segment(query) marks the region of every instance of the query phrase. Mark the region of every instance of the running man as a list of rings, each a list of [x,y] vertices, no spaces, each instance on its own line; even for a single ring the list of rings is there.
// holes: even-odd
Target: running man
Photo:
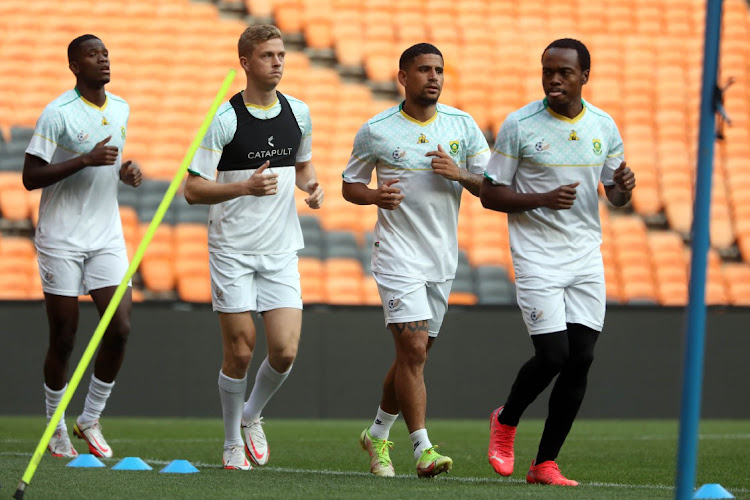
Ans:
[[[110,64],[108,50],[98,37],[88,34],[74,39],[68,46],[69,67],[76,78],[76,87],[64,93],[46,106],[36,125],[35,133],[26,151],[22,181],[28,190],[42,188],[35,242],[49,325],[49,344],[44,364],[44,384],[47,418],[51,419],[67,387],[68,365],[74,344],[79,318],[78,295],[89,293],[99,312],[103,314],[129,266],[117,201],[118,181],[137,188],[141,181],[141,171],[130,161],[122,162],[121,153],[125,142],[129,113],[128,103],[103,88],[110,82]],[[105,407],[123,360],[130,327],[131,289],[128,287],[104,335],[97,356],[82,414],[77,419],[73,430],[76,436],[86,441],[91,453],[99,457],[111,457],[113,453],[102,434],[99,418]],[[48,445],[51,455],[59,457],[76,457],[77,452],[70,441],[63,415]]]
[[[426,431],[426,391],[423,372],[428,352],[440,331],[458,261],[457,226],[459,206],[463,187],[478,197],[484,170],[491,152],[479,127],[467,113],[437,102],[444,82],[444,62],[441,52],[433,45],[421,43],[407,49],[400,58],[398,78],[405,91],[405,101],[375,116],[361,127],[355,139],[352,155],[343,174],[343,195],[350,202],[361,205],[377,205],[378,213],[372,259],[373,275],[377,283],[385,315],[385,324],[391,331],[395,344],[396,358],[385,377],[380,405],[372,425],[361,432],[360,443],[371,456],[371,473],[380,476],[394,476],[394,469],[389,456],[389,432],[399,413],[403,412],[413,446],[417,476],[431,477],[451,469],[453,460],[436,452]],[[367,188],[374,169],[377,174],[377,189]]]
[[[213,309],[218,313],[223,342],[223,361],[218,381],[225,429],[223,464],[226,469],[252,470],[245,451],[256,465],[268,463],[269,447],[262,426],[262,410],[289,375],[296,356],[301,332],[302,305],[297,250],[303,248],[303,239],[294,200],[294,186],[308,193],[307,204],[314,209],[320,208],[324,195],[311,162],[311,122],[308,105],[276,90],[283,74],[285,50],[280,31],[272,25],[256,25],[245,29],[238,42],[239,61],[247,77],[247,87],[221,106],[189,169],[184,195],[189,203],[209,204],[209,257]],[[256,333],[251,311],[262,314],[269,352],[257,372],[254,386],[246,403],[247,372],[255,346]]]
[[[510,114],[499,131],[481,190],[482,204],[489,209],[507,212],[518,302],[535,350],[534,356],[522,366],[504,405],[491,413],[488,458],[495,471],[504,476],[512,475],[514,465],[514,439],[518,423],[527,406],[558,376],[550,397],[548,415],[536,458],[532,463],[526,478],[529,483],[577,486],[578,482],[564,478],[555,461],[572,425],[585,394],[588,370],[593,360],[595,345],[604,323],[606,295],[601,251],[601,232],[598,203],[598,183],[602,181],[608,199],[615,207],[629,203],[636,178],[626,164],[622,140],[612,117],[581,99],[582,86],[589,81],[590,53],[580,41],[562,38],[551,43],[542,54],[542,83],[546,98],[532,103]]]

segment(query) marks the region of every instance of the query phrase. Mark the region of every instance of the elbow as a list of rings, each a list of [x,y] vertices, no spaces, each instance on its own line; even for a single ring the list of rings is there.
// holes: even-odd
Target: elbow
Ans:
[[[31,191],[41,186],[39,186],[30,179],[27,175],[23,175],[22,178],[22,182],[24,187],[27,191]]]
[[[184,195],[185,199],[189,205],[194,205],[198,203],[198,200],[195,193],[194,194],[194,190],[189,187],[189,185],[185,185]]]
[[[184,194],[186,200],[189,205],[194,205],[198,203],[198,201],[194,195],[190,191],[186,190]]]

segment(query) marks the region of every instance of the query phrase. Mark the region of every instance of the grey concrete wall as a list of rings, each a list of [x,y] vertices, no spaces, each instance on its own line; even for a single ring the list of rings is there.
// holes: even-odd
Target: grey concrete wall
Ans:
[[[127,356],[105,414],[133,416],[220,416],[220,407],[216,383],[221,361],[221,345],[217,318],[208,306],[194,307],[148,303],[135,305]],[[381,381],[393,358],[393,344],[379,308],[339,308],[318,306],[306,309],[299,355],[290,378],[265,410],[268,417],[370,418],[379,404]],[[678,418],[681,394],[684,310],[645,307],[611,307],[591,372],[588,392],[580,414],[584,418]],[[504,400],[519,367],[533,352],[517,308],[450,308],[440,336],[432,349],[426,371],[429,418],[484,418]],[[47,325],[43,303],[0,303],[0,414],[39,414],[44,411],[42,365],[47,345]],[[708,318],[702,416],[709,418],[750,418],[750,395],[745,387],[750,375],[746,352],[750,352],[750,309],[711,308]],[[81,324],[70,370],[71,375],[99,319],[92,304],[81,305]],[[68,416],[79,414],[89,379],[89,369],[69,407]],[[546,413],[547,392],[528,409],[527,417],[543,417]],[[251,381],[266,348],[260,322],[258,348],[250,370]]]

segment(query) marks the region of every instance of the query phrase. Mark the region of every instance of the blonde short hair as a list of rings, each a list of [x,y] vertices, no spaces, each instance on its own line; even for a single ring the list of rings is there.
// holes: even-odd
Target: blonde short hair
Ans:
[[[244,56],[249,57],[252,53],[255,46],[272,39],[282,38],[280,30],[276,26],[265,24],[263,25],[256,25],[248,27],[241,35],[238,42],[238,52],[240,57]]]

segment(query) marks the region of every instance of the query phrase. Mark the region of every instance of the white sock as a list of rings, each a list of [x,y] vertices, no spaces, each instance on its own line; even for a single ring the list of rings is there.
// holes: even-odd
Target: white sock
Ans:
[[[78,422],[82,425],[87,426],[99,419],[114,386],[116,382],[107,383],[100,380],[92,374],[88,392],[85,400],[83,412],[78,418]]]
[[[376,417],[373,423],[370,427],[370,434],[374,437],[380,439],[387,439],[391,428],[394,422],[397,420],[398,414],[392,414],[385,412],[379,405]]]
[[[412,442],[414,450],[414,454],[415,460],[419,460],[420,457],[423,450],[427,449],[432,447],[426,429],[423,428],[413,432],[409,436]]]
[[[223,414],[223,418],[225,434],[224,448],[237,445],[242,446],[244,443],[242,439],[240,427],[241,413],[247,385],[247,377],[240,379],[235,379],[228,377],[220,371],[218,382]]]
[[[258,370],[253,388],[249,397],[244,406],[242,418],[247,422],[251,422],[260,417],[262,411],[275,392],[276,392],[286,379],[291,371],[291,366],[286,372],[281,373],[272,368],[268,360],[267,356],[262,363]]]
[[[67,383],[60,391],[55,391],[49,388],[45,383],[44,385],[47,422],[50,421],[60,402],[67,387]],[[67,432],[67,429],[65,421],[65,415],[63,411],[62,416],[55,430],[61,430]]]

